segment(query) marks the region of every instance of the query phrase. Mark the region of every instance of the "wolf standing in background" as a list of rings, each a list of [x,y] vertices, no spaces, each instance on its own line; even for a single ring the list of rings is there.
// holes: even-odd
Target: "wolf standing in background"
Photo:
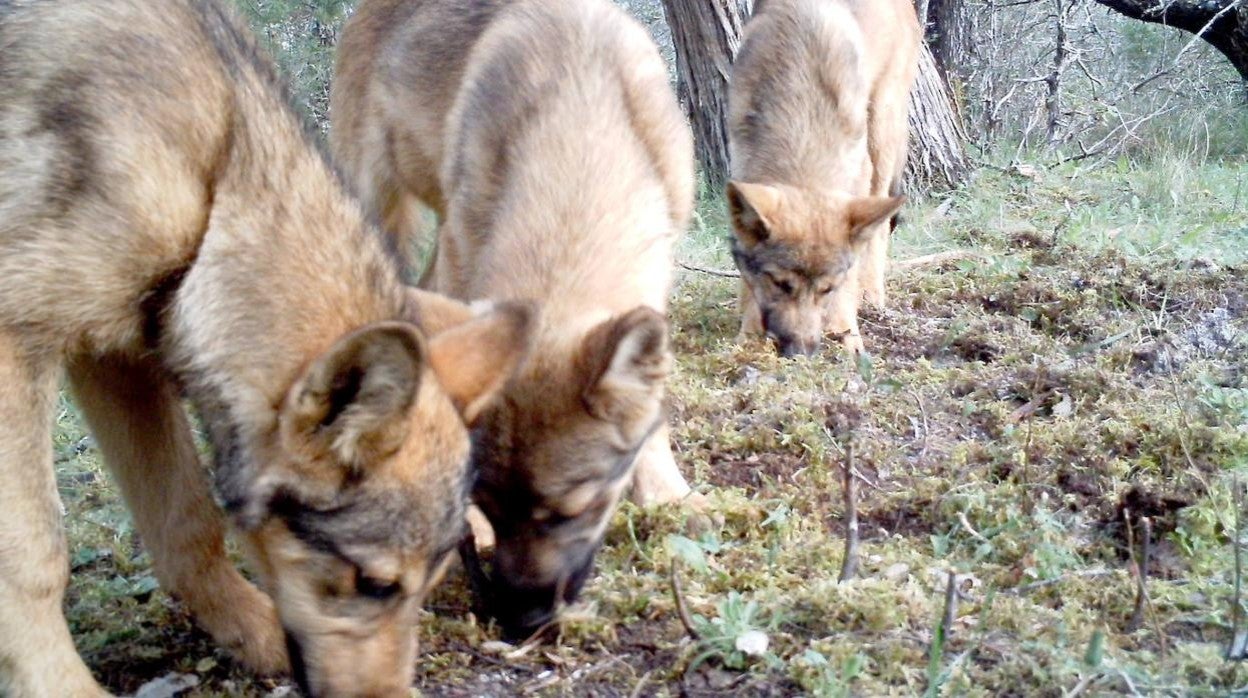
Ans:
[[[578,595],[620,495],[632,479],[634,498],[643,503],[675,500],[691,493],[672,457],[661,402],[671,361],[664,315],[673,267],[672,247],[691,214],[693,173],[691,135],[668,84],[666,67],[645,30],[606,0],[365,0],[343,34],[332,101],[334,147],[365,199],[390,232],[405,240],[414,230],[413,209],[419,199],[442,218],[433,266],[425,278],[435,290],[463,299],[532,299],[539,308],[534,351],[474,433],[474,458],[480,470],[474,497],[495,529],[495,610],[508,637],[523,637],[547,623],[559,604]]]
[[[213,1],[0,2],[0,694],[20,698],[97,696],[104,693],[78,656],[60,607],[69,569],[49,439],[62,368],[134,517],[135,525],[163,587],[184,602],[204,629],[258,672],[290,670],[312,696],[407,695],[414,667],[416,610],[461,535],[471,420],[520,360],[528,337],[528,311],[507,305],[475,317],[460,304],[402,287],[395,261],[308,141],[248,34]],[[180,398],[183,390],[197,406],[211,436],[218,493],[241,531],[272,600],[245,580],[224,555],[224,522],[204,476]],[[413,322],[443,330],[431,336]]]
[[[758,0],[733,67],[730,89],[729,137],[733,179],[726,193],[734,227],[733,254],[742,276],[742,335],[767,333],[784,355],[813,354],[826,332],[840,336],[844,346],[854,352],[863,350],[856,314],[861,298],[883,305],[890,219],[905,200],[897,195],[906,160],[908,98],[914,78],[921,32],[910,0]]]

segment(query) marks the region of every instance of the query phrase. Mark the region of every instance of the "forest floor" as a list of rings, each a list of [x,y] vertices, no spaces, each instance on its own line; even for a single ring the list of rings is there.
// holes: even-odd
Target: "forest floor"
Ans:
[[[710,499],[723,525],[694,526],[678,507],[644,510],[625,504],[615,517],[582,604],[570,610],[556,643],[512,649],[470,615],[465,579],[455,572],[433,593],[422,621],[417,693],[430,696],[866,695],[1224,695],[1248,687],[1248,670],[1224,658],[1234,623],[1236,487],[1248,474],[1248,203],[1247,166],[1194,166],[1172,159],[1134,167],[1125,161],[1094,172],[983,170],[972,184],[948,197],[912,204],[897,237],[894,259],[951,249],[973,251],[978,257],[893,272],[888,310],[865,310],[861,324],[871,359],[855,363],[834,349],[815,359],[783,360],[761,343],[737,345],[736,280],[682,271],[672,306],[677,368],[669,390],[675,448],[685,473]],[[102,682],[121,693],[173,672],[196,677],[192,695],[285,695],[284,681],[255,679],[229,660],[157,586],[119,498],[70,402],[64,402],[57,435],[58,481],[67,512],[73,572],[66,608],[79,649]],[[716,202],[706,206],[680,251],[682,261],[727,270],[726,230]],[[842,469],[850,443],[859,477],[860,567],[852,581],[838,583],[847,531]],[[671,583],[675,563],[696,641],[680,621]],[[1146,538],[1149,557],[1138,614],[1138,574]]]

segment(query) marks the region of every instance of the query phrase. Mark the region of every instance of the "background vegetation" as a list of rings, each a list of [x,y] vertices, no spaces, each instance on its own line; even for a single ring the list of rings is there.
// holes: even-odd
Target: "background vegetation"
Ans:
[[[557,644],[517,648],[496,643],[497,632],[471,617],[465,582],[455,574],[431,598],[423,623],[417,688],[428,696],[595,695],[1223,695],[1248,691],[1248,672],[1226,654],[1242,625],[1235,551],[1248,461],[1248,170],[1242,82],[1220,57],[1175,31],[1125,20],[1081,1],[1063,9],[1072,61],[1060,81],[1060,120],[1050,130],[1047,86],[1059,3],[966,3],[968,54],[953,80],[978,167],[968,185],[915,200],[897,234],[897,260],[950,249],[974,253],[940,265],[898,269],[890,280],[891,307],[863,317],[870,359],[855,363],[832,351],[814,360],[781,360],[763,344],[736,344],[735,280],[682,271],[672,300],[677,367],[669,399],[679,461],[716,505],[713,526],[674,509],[641,510],[626,504],[616,516],[583,605],[571,611]],[[153,679],[179,673],[197,695],[285,695],[287,683],[250,677],[192,626],[179,606],[156,587],[147,556],[72,404],[64,402],[58,424],[58,482],[66,505],[74,574],[67,606],[73,632],[90,666],[116,691],[131,692]],[[340,0],[238,0],[289,76],[300,108],[325,132],[334,41],[351,4]],[[729,270],[726,223],[718,197],[707,194],[679,253],[683,262]],[[859,570],[853,581],[839,582],[849,513],[842,490],[849,449],[858,478]],[[620,2],[668,42],[657,1]]]

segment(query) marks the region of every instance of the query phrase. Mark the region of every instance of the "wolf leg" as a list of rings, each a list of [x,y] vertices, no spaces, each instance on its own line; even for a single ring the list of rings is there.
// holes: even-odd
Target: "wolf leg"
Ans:
[[[902,82],[905,89],[874,95],[868,127],[868,150],[872,165],[871,194],[875,196],[894,196],[901,193],[901,183],[908,151],[908,108],[909,82]],[[868,302],[883,308],[886,302],[885,285],[889,245],[896,216],[875,225],[868,238],[861,257],[863,269],[860,278],[862,291]]]
[[[637,504],[643,506],[667,503],[681,500],[696,509],[703,505],[705,497],[693,491],[679,470],[671,451],[669,428],[665,423],[649,439],[643,446],[638,454],[633,479],[633,485],[630,497]]]
[[[58,368],[55,361],[23,352],[12,338],[0,332],[0,695],[18,698],[107,696],[78,655],[62,610],[63,595],[68,581],[69,565],[51,453],[52,412],[57,392]]]
[[[271,600],[243,578],[227,558],[224,546],[224,524],[197,455],[187,417],[173,385],[152,362],[119,358],[79,357],[69,364],[69,374],[76,401],[92,430],[107,465],[117,478],[143,544],[151,553],[157,578],[166,590],[186,604],[201,627],[258,673],[275,673],[287,670],[284,638]]]
[[[748,286],[743,279],[740,283],[738,306],[742,314],[742,322],[738,338],[738,343],[745,342],[748,338],[762,336],[764,332],[761,316],[761,312]]]
[[[863,248],[859,263],[862,267],[860,275],[860,285],[864,298],[873,305],[883,307],[886,301],[885,288],[885,277],[887,268],[888,250],[891,235],[888,221],[874,225],[875,230],[870,233]]]
[[[848,351],[855,354],[864,351],[864,346],[859,330],[857,315],[861,293],[861,286],[858,278],[859,268],[862,264],[861,260],[849,269],[845,282],[831,294],[824,308],[824,333],[840,337],[843,347]]]

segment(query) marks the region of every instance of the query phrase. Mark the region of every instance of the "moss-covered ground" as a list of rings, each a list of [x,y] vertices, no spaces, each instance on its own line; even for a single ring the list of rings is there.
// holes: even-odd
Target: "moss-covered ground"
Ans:
[[[677,368],[670,385],[670,412],[678,461],[713,504],[709,521],[674,507],[644,510],[625,504],[615,517],[582,605],[570,610],[558,642],[519,650],[498,645],[496,631],[471,617],[464,578],[453,573],[428,601],[416,690],[430,696],[589,695],[1224,695],[1248,687],[1248,670],[1224,658],[1233,627],[1236,512],[1248,469],[1248,263],[1248,166],[1190,164],[1172,157],[1148,163],[1122,162],[1097,171],[981,172],[970,185],[951,195],[913,203],[898,234],[894,258],[965,249],[976,257],[893,271],[888,309],[864,311],[862,322],[870,360],[852,361],[834,349],[814,360],[780,360],[764,343],[736,343],[736,280],[689,271],[680,272],[672,309]],[[105,684],[122,693],[172,671],[199,677],[195,695],[282,695],[283,681],[251,677],[211,643],[155,584],[141,543],[71,404],[64,403],[56,436],[58,481],[67,510],[73,573],[66,609],[80,650]],[[708,200],[679,253],[683,262],[729,270],[722,209]],[[842,470],[851,447],[858,479],[859,569],[852,581],[839,582],[847,528]],[[670,579],[674,563],[697,641],[680,621]],[[1149,549],[1144,604],[1136,614],[1138,577],[1146,537]],[[949,608],[949,572],[954,573],[956,608]]]

